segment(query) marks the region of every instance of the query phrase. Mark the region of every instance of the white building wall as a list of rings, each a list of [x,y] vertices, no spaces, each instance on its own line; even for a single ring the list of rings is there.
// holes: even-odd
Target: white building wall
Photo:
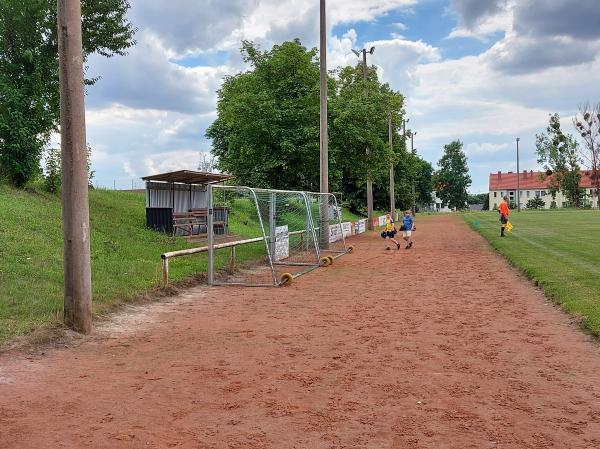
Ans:
[[[547,189],[525,189],[521,191],[521,208],[525,209],[528,201],[539,195],[545,203],[544,209],[552,209],[552,202],[556,202],[556,208],[563,208],[568,201],[562,193],[563,192],[558,192],[554,199]],[[495,191],[490,191],[489,196],[490,211],[498,207],[504,195],[509,195],[509,201],[516,203],[516,190],[499,190]],[[592,207],[597,208],[598,206],[598,198],[593,196],[593,189],[585,188],[586,194],[586,199],[592,203]]]

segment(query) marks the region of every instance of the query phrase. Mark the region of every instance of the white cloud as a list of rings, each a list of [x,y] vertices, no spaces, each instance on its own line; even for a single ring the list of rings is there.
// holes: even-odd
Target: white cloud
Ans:
[[[167,110],[183,112],[206,113],[214,110],[217,90],[221,84],[223,76],[232,72],[231,68],[224,66],[187,68],[170,62],[173,53],[163,45],[159,37],[149,32],[141,31],[137,37],[138,43],[127,56],[108,59],[94,56],[90,61],[90,75],[102,74],[102,78],[89,90],[88,103],[92,108],[102,108],[115,103],[134,108]]]
[[[507,143],[498,144],[486,142],[482,143],[476,142],[472,142],[465,146],[465,153],[467,156],[480,155],[489,155],[495,153],[503,152],[507,150],[509,146]]]

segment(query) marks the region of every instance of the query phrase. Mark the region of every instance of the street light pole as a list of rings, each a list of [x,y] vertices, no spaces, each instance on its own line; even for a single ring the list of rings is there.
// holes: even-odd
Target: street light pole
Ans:
[[[415,154],[414,145],[414,136],[418,133],[415,131],[411,131],[411,151],[414,155]]]
[[[373,193],[372,178],[370,168],[367,173],[367,198],[368,220],[367,226],[368,230],[374,230],[373,221]],[[367,81],[368,77],[367,58],[367,50],[363,48],[362,53],[363,77],[365,86],[364,91],[365,97],[368,97],[368,92]],[[358,57],[360,57],[361,52],[354,50],[352,50],[354,54]],[[368,51],[371,55],[375,52],[375,47],[371,47],[372,48]],[[368,147],[366,150],[368,155],[369,150]]]
[[[520,173],[519,152],[519,146],[520,138],[516,137],[517,163],[517,209],[519,213],[521,211],[520,194]]]
[[[329,193],[328,176],[328,103],[327,49],[326,4],[326,0],[320,0],[320,193]],[[323,248],[326,248],[329,243],[329,202],[327,196],[323,195],[321,199],[320,210],[321,221],[320,226],[320,241]]]
[[[88,178],[85,117],[81,14],[80,0],[58,0],[58,33],[59,55],[61,146],[62,172],[62,204],[64,247],[64,320],[66,325],[76,331],[87,334],[92,331],[92,300],[91,277]]]
[[[417,203],[416,194],[416,188],[415,181],[413,181],[412,189],[413,197],[413,206],[412,211],[413,209],[413,214],[416,214],[416,201]],[[414,137],[417,133],[416,131],[412,131],[411,134],[411,153],[416,156],[416,151],[414,147]]]

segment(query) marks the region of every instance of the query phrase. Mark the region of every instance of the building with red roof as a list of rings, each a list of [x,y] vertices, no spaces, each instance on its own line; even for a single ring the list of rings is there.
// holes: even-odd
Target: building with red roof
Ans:
[[[489,181],[489,200],[490,208],[497,208],[504,195],[508,196],[510,202],[516,203],[517,191],[517,183],[521,192],[520,199],[521,207],[525,208],[528,201],[534,198],[540,198],[545,202],[544,208],[558,207],[556,208],[567,207],[570,205],[568,200],[559,191],[553,199],[548,186],[553,175],[547,176],[545,172],[524,171],[518,174],[514,172],[499,172],[490,174]],[[587,201],[594,207],[598,207],[598,198],[595,196],[591,176],[591,171],[584,171],[581,171],[581,179],[580,186],[585,192]]]

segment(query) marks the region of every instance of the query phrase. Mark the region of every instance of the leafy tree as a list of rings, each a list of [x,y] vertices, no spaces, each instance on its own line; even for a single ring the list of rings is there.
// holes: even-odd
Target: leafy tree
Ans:
[[[56,193],[61,190],[62,182],[61,150],[60,148],[59,148],[57,149],[48,149],[46,155],[46,166],[44,176],[43,189],[50,193]],[[87,161],[88,183],[91,187],[95,172],[91,168],[91,155],[92,149],[90,145],[87,145]]]
[[[468,199],[467,201],[469,205],[483,204],[486,198],[490,199],[489,198],[489,194],[487,193],[483,193],[479,194],[470,194],[468,195]]]
[[[593,105],[586,103],[579,108],[579,114],[574,120],[574,124],[584,143],[584,147],[581,149],[581,153],[588,167],[591,171],[591,177],[594,188],[594,195],[598,201],[598,206],[600,209],[600,102]]]
[[[59,120],[59,78],[57,26],[57,0],[0,0],[0,169],[14,185],[22,186],[40,172],[40,160],[43,149],[47,144],[52,133],[57,131]],[[125,16],[130,7],[129,0],[82,0],[82,18],[84,59],[95,52],[108,58],[116,54],[121,55],[134,44],[133,36],[135,29]],[[88,79],[85,84],[92,86],[98,79]]]
[[[490,209],[489,194],[485,194],[484,202],[483,203],[482,210],[486,211]]]
[[[242,56],[250,65],[250,70],[226,79],[218,94],[217,118],[205,133],[213,142],[212,152],[218,159],[219,168],[236,176],[238,183],[268,188],[319,191],[319,68],[316,50],[304,48],[298,39],[277,45],[268,51],[262,51],[252,42],[242,42]],[[411,160],[399,135],[402,119],[403,96],[378,80],[375,67],[369,68],[366,83],[360,66],[340,68],[337,79],[329,77],[329,157],[330,191],[341,191],[352,209],[359,212],[365,212],[367,172],[371,172],[374,188],[374,208],[387,208],[389,203],[389,164],[401,164]],[[391,116],[394,135],[392,150],[388,142],[388,124]],[[407,171],[399,170],[401,183],[397,182],[396,193],[401,191]]]
[[[560,117],[557,113],[550,116],[549,125],[545,133],[536,135],[536,150],[538,157],[538,163],[543,164],[545,170],[550,170],[554,174],[548,177],[550,194],[555,198],[557,192],[561,191],[573,206],[579,207],[582,199],[582,192],[579,186],[581,178],[578,151],[578,145],[576,141],[571,135],[567,135],[562,132],[560,122]]]
[[[417,203],[425,205],[431,204],[433,200],[434,183],[433,172],[434,172],[433,167],[430,163],[417,156],[415,156],[417,160],[416,162],[417,166],[416,193],[417,197],[416,199]]]
[[[198,170],[202,172],[213,172],[218,169],[218,162],[216,158],[208,153],[203,152],[200,154],[200,158],[198,166]]]
[[[264,188],[318,190],[319,184],[319,68],[315,49],[308,50],[296,40],[274,46],[270,51],[260,51],[256,45],[250,42],[243,42],[242,53],[245,61],[251,64],[250,71],[226,78],[218,94],[217,119],[208,129],[206,135],[213,140],[213,153],[218,159],[219,168],[236,176],[240,183]],[[333,162],[329,169],[334,180],[340,177],[337,167]],[[331,161],[336,161],[335,148],[330,148]],[[335,84],[330,79],[331,89],[335,93]]]
[[[535,197],[535,198],[530,199],[526,204],[527,209],[542,209],[545,207],[545,203],[543,199],[539,197]]]
[[[467,163],[467,158],[462,149],[464,144],[460,141],[456,140],[444,146],[444,154],[438,163],[439,167],[435,180],[437,194],[444,204],[450,207],[459,210],[465,209],[468,199],[467,189],[472,183]]]
[[[341,188],[354,211],[366,213],[366,176],[370,172],[373,182],[374,209],[389,209],[389,170],[391,163],[396,166],[396,181],[395,186],[398,203],[401,207],[404,195],[399,195],[407,178],[402,178],[407,172],[399,167],[411,157],[406,152],[405,145],[399,134],[402,122],[403,96],[392,90],[388,84],[383,84],[379,81],[375,67],[369,67],[366,83],[363,78],[363,70],[360,64],[354,67],[345,67],[339,70],[336,95],[330,101],[331,116],[330,148],[335,148],[341,173]],[[393,149],[389,145],[388,125],[391,117],[393,137]],[[365,90],[369,93],[365,97]]]

